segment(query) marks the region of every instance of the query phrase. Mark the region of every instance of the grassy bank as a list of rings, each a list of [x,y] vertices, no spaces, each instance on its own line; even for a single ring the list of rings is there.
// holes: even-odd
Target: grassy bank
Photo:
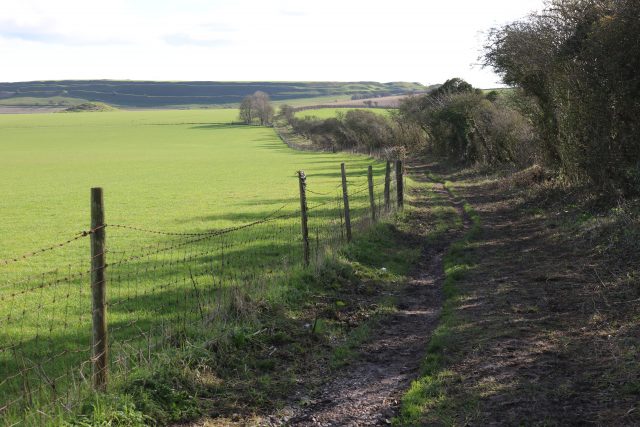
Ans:
[[[353,362],[357,355],[357,349],[373,332],[379,319],[394,310],[394,300],[388,296],[400,287],[420,252],[420,246],[403,238],[402,232],[392,223],[382,223],[361,234],[334,256],[328,256],[317,271],[301,270],[294,272],[282,286],[286,290],[277,298],[259,298],[249,293],[238,294],[225,326],[216,330],[193,330],[181,346],[154,355],[148,363],[116,381],[107,395],[87,396],[79,413],[63,422],[75,425],[163,425],[211,416],[220,422],[242,419],[248,420],[280,409],[304,378],[305,387],[311,388],[320,383],[327,372]]]

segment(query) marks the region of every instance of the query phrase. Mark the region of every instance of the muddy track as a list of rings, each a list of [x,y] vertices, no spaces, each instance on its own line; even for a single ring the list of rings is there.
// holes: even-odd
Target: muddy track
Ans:
[[[383,320],[373,339],[360,349],[360,356],[353,364],[338,372],[326,382],[305,406],[294,406],[284,411],[286,415],[267,419],[260,425],[269,426],[289,425],[294,426],[364,426],[387,425],[397,413],[402,394],[409,386],[411,381],[418,376],[429,338],[437,323],[442,301],[443,257],[449,243],[457,238],[460,232],[443,239],[438,243],[425,246],[421,262],[416,266],[409,282],[398,294],[398,311]],[[468,224],[461,206],[441,184],[434,191],[447,195],[448,200],[459,212]],[[428,203],[426,198],[418,203]],[[424,220],[418,216],[415,220]]]

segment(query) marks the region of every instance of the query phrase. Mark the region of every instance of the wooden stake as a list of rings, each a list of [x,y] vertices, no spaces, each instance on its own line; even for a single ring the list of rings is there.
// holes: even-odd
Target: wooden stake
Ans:
[[[106,390],[108,379],[108,343],[106,301],[106,246],[105,219],[102,188],[91,188],[91,195],[91,274],[92,306],[92,355],[93,385],[95,390],[102,391]]]
[[[391,172],[391,161],[387,161],[386,164],[385,176],[384,189],[384,203],[385,211],[389,212],[390,208],[390,194]]]
[[[347,185],[346,173],[345,168],[345,164],[341,163],[342,186],[343,194],[343,201],[345,218],[345,226],[346,230],[347,242],[351,242],[352,236],[350,217],[349,203]]]
[[[306,195],[306,176],[303,170],[298,171],[299,183],[300,194],[301,214],[301,220],[303,243],[303,258],[305,267],[309,265],[310,261],[309,233],[308,228],[308,211]]]
[[[401,160],[396,160],[396,176],[397,198],[397,205],[399,210],[403,210],[403,183],[404,185],[403,176],[403,165]]]
[[[374,191],[373,174],[372,165],[368,165],[368,186],[371,212],[372,222],[376,222],[376,208],[375,204]]]

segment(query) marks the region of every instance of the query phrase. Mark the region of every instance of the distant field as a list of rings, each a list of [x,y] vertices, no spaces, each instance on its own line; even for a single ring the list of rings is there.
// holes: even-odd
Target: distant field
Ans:
[[[0,402],[20,395],[26,381],[50,394],[48,378],[58,378],[57,391],[66,380],[65,372],[89,358],[91,308],[88,276],[83,273],[89,266],[88,238],[81,238],[59,249],[14,262],[5,260],[66,240],[89,228],[89,188],[102,185],[105,195],[107,233],[109,289],[111,338],[114,342],[114,359],[136,347],[142,333],[160,325],[175,327],[181,319],[191,319],[204,309],[186,297],[207,290],[207,313],[220,301],[213,296],[223,287],[234,287],[252,277],[266,287],[284,266],[300,262],[299,188],[295,172],[303,168],[308,176],[309,195],[311,235],[320,242],[339,231],[340,217],[337,202],[340,180],[340,162],[346,162],[353,194],[352,207],[354,218],[366,216],[366,166],[373,163],[377,184],[383,171],[383,165],[365,157],[343,154],[298,152],[287,148],[270,128],[230,125],[237,117],[237,110],[160,111],[14,115],[0,115],[0,242],[0,350],[17,347],[15,352],[0,351],[0,372],[11,374],[20,369],[28,369],[27,377],[0,379]],[[288,217],[215,238],[190,236],[257,221],[275,213]],[[117,224],[186,235],[175,236],[115,227]]]
[[[264,202],[276,195],[296,195],[297,189],[293,174],[298,169],[306,169],[310,175],[322,173],[312,184],[322,186],[336,182],[335,175],[329,179],[325,174],[338,169],[341,161],[350,160],[360,167],[366,163],[363,158],[336,154],[299,153],[285,148],[271,129],[266,128],[228,125],[237,119],[237,109],[217,110],[157,111],[28,115],[0,115],[0,192],[3,196],[0,240],[7,242],[0,247],[0,259],[29,249],[86,227],[88,220],[88,191],[91,186],[105,186],[110,220],[141,224],[153,222],[156,226],[195,230],[234,224],[233,212],[252,210],[263,211],[277,204]],[[202,216],[208,211],[216,211],[224,219],[210,220]],[[37,230],[32,226],[36,220],[39,225]],[[201,212],[196,221],[191,216]]]
[[[355,108],[321,108],[319,109],[315,109],[303,110],[296,113],[296,116],[301,117],[309,116],[316,117],[322,119],[335,118],[340,114],[344,114],[349,111]],[[369,109],[361,109],[367,111],[386,116],[389,116],[391,110],[376,108],[371,108]]]
[[[346,95],[335,95],[333,96],[319,96],[307,98],[277,100],[272,103],[276,106],[279,106],[285,104],[295,107],[302,107],[318,105],[323,104],[328,104],[346,102],[350,100],[352,96]]]
[[[68,107],[78,105],[86,102],[86,100],[59,96],[54,96],[52,97],[46,97],[42,98],[38,97],[15,97],[4,99],[0,99],[0,106],[13,106],[20,107],[18,106],[35,107]]]
[[[276,82],[264,81],[252,82],[178,81],[174,82],[166,81],[68,80],[63,81],[40,81],[9,83],[0,83],[0,98],[9,102],[13,99],[23,98],[18,103],[31,98],[30,104],[35,105],[34,98],[44,100],[36,102],[50,102],[56,98],[80,99],[80,103],[88,101],[103,102],[121,107],[151,108],[175,106],[217,106],[239,104],[244,97],[259,90],[268,93],[274,101],[286,101],[290,103],[304,102],[310,98],[322,99],[323,102],[349,99],[353,96],[379,96],[398,95],[414,91],[425,90],[425,86],[418,83],[400,82],[381,83],[377,82]]]

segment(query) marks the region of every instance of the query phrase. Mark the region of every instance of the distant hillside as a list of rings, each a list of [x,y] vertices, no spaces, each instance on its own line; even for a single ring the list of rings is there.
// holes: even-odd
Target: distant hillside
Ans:
[[[387,83],[367,82],[174,82],[97,80],[91,81],[67,80],[63,81],[41,81],[10,83],[0,83],[0,104],[11,105],[13,98],[23,106],[25,99],[35,99],[34,105],[41,105],[49,103],[48,99],[78,99],[80,103],[88,101],[101,102],[124,107],[159,107],[187,105],[221,105],[238,103],[246,96],[258,90],[268,93],[273,101],[294,100],[318,97],[368,98],[398,95],[425,91],[425,86],[418,83],[396,82]]]
[[[117,111],[117,109],[107,104],[100,102],[87,102],[79,105],[70,107],[62,111],[65,112],[100,112]]]

